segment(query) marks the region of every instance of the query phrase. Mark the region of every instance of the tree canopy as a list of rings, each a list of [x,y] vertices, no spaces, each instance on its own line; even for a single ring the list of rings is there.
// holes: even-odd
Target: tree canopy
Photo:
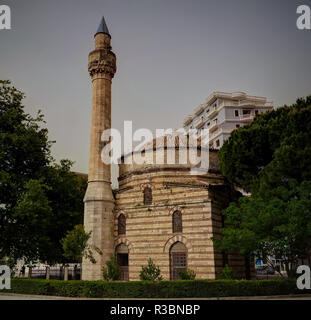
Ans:
[[[285,106],[263,114],[256,116],[254,122],[237,130],[233,131],[229,140],[225,142],[219,153],[222,172],[230,182],[242,188],[247,191],[255,192],[260,191],[264,193],[270,188],[277,186],[281,183],[287,183],[287,179],[292,178],[300,182],[311,179],[311,95],[305,99],[298,99],[295,105],[289,106]]]
[[[73,162],[64,159],[57,165],[53,159],[50,151],[52,143],[48,138],[48,130],[44,127],[45,123],[40,110],[35,118],[26,113],[23,103],[24,94],[11,85],[10,81],[0,81],[0,258],[6,257],[12,260],[23,259],[27,262],[39,260],[51,263],[62,262],[63,252],[60,241],[68,231],[83,221],[83,198],[86,187],[86,182],[84,178],[78,176],[70,171]]]
[[[298,260],[306,257],[311,246],[311,95],[305,99],[299,99],[293,106],[285,106],[256,117],[253,123],[234,131],[220,151],[221,168],[223,173],[231,183],[247,191],[251,192],[251,196],[241,198],[236,203],[232,203],[224,212],[225,218],[225,227],[222,231],[222,238],[214,240],[218,248],[227,251],[238,251],[244,255],[255,254],[264,259],[270,256],[282,258],[290,275],[296,265]]]

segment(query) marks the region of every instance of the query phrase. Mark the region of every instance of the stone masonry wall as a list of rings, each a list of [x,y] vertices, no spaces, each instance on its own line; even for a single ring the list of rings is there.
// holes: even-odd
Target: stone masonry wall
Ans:
[[[164,279],[170,280],[170,273],[169,254],[171,245],[178,241],[182,242],[188,249],[188,268],[194,270],[198,279],[215,279],[215,259],[220,259],[221,255],[215,253],[212,240],[213,234],[213,225],[218,222],[213,221],[212,208],[207,185],[213,182],[224,183],[220,175],[212,174],[201,176],[191,176],[187,170],[160,170],[153,172],[148,172],[129,176],[121,180],[119,190],[116,194],[115,224],[114,228],[115,242],[115,248],[122,242],[129,247],[129,280],[139,280],[139,274],[143,265],[146,265],[149,257],[160,267]],[[172,215],[175,210],[182,211],[183,232],[174,234],[172,230]],[[147,185],[153,189],[153,203],[149,206],[143,206],[143,190]],[[118,217],[122,212],[126,217],[126,234],[118,236]]]

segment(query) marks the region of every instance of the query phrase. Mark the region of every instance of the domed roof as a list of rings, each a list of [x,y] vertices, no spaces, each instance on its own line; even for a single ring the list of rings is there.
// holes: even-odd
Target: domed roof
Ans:
[[[202,143],[202,139],[201,136],[196,137],[194,136],[190,136],[189,134],[185,135],[180,134],[176,133],[171,133],[173,134],[167,134],[163,136],[157,137],[143,145],[138,152],[141,151],[141,152],[149,150],[153,150],[167,148],[195,148],[202,149],[200,148],[208,149],[208,143]]]
[[[172,133],[173,134],[167,134],[153,139],[141,146],[140,148],[121,157],[119,167],[120,178],[127,174],[137,172],[147,172],[171,169],[178,170],[192,170],[192,172],[199,169],[205,172],[209,172],[214,171],[219,172],[219,165],[217,153],[217,150],[209,149],[205,143],[202,144],[202,140],[201,137],[192,137],[188,135],[184,135]],[[193,152],[190,154],[190,149]]]

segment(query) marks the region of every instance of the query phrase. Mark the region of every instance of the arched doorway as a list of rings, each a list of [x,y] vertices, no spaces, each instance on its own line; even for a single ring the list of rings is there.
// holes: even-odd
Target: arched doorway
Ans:
[[[126,245],[122,243],[116,247],[116,259],[119,267],[121,271],[120,280],[123,281],[128,281],[129,279],[129,251],[127,245]]]
[[[170,251],[170,279],[173,280],[179,280],[180,278],[178,274],[178,270],[184,271],[182,270],[187,270],[187,249],[185,245],[181,242],[176,242],[171,246]]]

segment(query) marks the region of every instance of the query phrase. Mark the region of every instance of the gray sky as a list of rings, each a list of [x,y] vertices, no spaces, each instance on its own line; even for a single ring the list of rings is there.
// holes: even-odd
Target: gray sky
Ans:
[[[112,96],[112,126],[122,130],[124,120],[133,120],[135,128],[179,128],[185,116],[192,112],[213,91],[243,91],[249,94],[265,96],[277,105],[293,103],[297,97],[311,95],[311,31],[300,31],[296,28],[297,6],[301,4],[311,5],[311,1],[280,0],[89,0],[5,0],[12,10],[12,30],[0,30],[0,78],[13,80],[14,85],[25,92],[27,111],[33,114],[40,108],[45,115],[50,138],[57,141],[52,150],[56,159],[68,158],[75,161],[74,170],[88,172],[89,142],[91,114],[91,83],[87,70],[87,55],[93,48],[93,37],[103,14],[112,36],[112,47],[117,56],[118,71],[113,81]]]

